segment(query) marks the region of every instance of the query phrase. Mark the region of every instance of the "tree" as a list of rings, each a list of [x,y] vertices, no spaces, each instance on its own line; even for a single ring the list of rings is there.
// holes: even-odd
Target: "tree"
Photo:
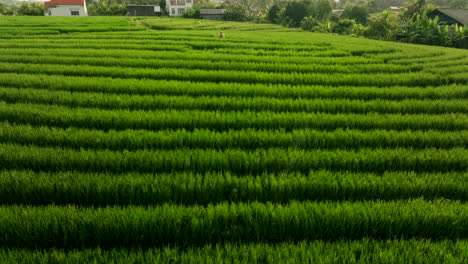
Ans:
[[[264,19],[268,17],[268,12],[275,2],[280,5],[281,0],[223,0],[223,7],[226,8],[232,5],[239,5],[243,7],[245,15],[245,19],[251,21],[256,21]]]
[[[354,20],[348,19],[341,19],[337,22],[332,24],[331,30],[334,34],[335,33],[343,35],[348,35],[353,33],[353,30],[356,25]]]
[[[201,18],[200,9],[203,8],[215,8],[215,3],[209,0],[205,0],[203,1],[199,1],[193,4],[192,7],[184,11],[183,17],[188,18],[197,18],[197,19]]]
[[[396,32],[401,36],[400,41],[412,43],[431,45],[454,47],[468,47],[468,27],[463,28],[456,26],[440,25],[437,17],[434,19],[427,17],[427,10],[421,14],[417,13],[408,19],[403,21],[401,25],[397,28]]]
[[[167,15],[166,4],[166,0],[160,0],[159,3],[160,8],[162,16],[163,15]]]
[[[321,25],[318,20],[315,17],[309,16],[302,20],[301,27],[304,30],[316,32],[316,31],[320,31],[320,25]]]
[[[424,12],[426,5],[426,0],[413,0],[413,2],[408,2],[406,6],[400,11],[400,18],[403,22],[404,21],[411,19],[412,17],[416,15],[420,15]]]
[[[0,3],[0,15],[14,15],[14,10],[9,6],[5,4]]]
[[[320,20],[324,20],[328,18],[332,13],[332,6],[329,0],[317,0],[319,1],[309,4],[309,13],[314,17]]]
[[[365,6],[354,6],[350,8],[346,8],[344,12],[343,13],[342,17],[349,19],[355,20],[358,23],[363,24],[363,25],[367,23],[369,15],[369,12],[367,7]]]
[[[290,2],[286,7],[286,8],[283,13],[283,16],[288,23],[290,27],[298,27],[300,26],[303,19],[308,15],[307,12],[307,7],[305,3],[303,2]]]
[[[33,3],[23,2],[17,10],[17,14],[21,16],[44,16],[44,13],[43,4],[39,3]]]
[[[96,2],[92,2],[88,7],[88,11],[89,15],[96,16],[123,16],[127,14],[127,8],[125,3],[120,3],[114,0],[115,1],[107,0],[101,0],[103,1]]]
[[[391,40],[393,37],[393,32],[396,28],[398,24],[397,19],[397,15],[387,10],[377,15],[370,18],[365,29],[364,30],[363,35],[368,38],[386,40]]]
[[[279,15],[280,17],[280,12],[281,10],[279,6],[275,4],[269,9],[267,17],[269,21],[273,23],[277,23],[278,21]]]
[[[232,21],[246,21],[247,19],[246,15],[246,11],[244,7],[238,4],[233,4],[235,5],[230,5],[225,8],[225,17],[224,15],[225,20]]]

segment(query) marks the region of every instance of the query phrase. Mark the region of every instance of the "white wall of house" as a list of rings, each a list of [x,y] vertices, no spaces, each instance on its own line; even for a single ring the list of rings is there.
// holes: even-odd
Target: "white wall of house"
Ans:
[[[194,0],[166,0],[166,8],[170,16],[182,16],[186,9],[191,8],[193,5]]]
[[[55,5],[55,6],[49,8],[49,9],[45,10],[45,16],[88,16],[86,6],[76,5]]]

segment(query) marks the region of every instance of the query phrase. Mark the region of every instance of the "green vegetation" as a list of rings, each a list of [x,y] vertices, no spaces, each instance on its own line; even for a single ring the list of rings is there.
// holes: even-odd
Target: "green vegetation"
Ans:
[[[429,200],[443,198],[468,202],[468,187],[465,183],[468,179],[468,173],[464,172],[437,173],[385,172],[381,174],[320,171],[312,171],[308,173],[284,172],[268,174],[264,173],[256,176],[242,174],[236,175],[229,172],[213,172],[195,173],[189,172],[144,174],[132,172],[123,174],[103,173],[85,173],[72,171],[62,172],[38,172],[19,170],[5,170],[0,172],[0,203],[5,204],[47,205],[52,203],[61,205],[72,204],[85,206],[128,205],[155,205],[169,203],[188,205],[205,205],[227,201],[234,202],[244,202],[255,201],[287,204],[291,201],[354,201],[376,200],[387,201],[425,197]]]
[[[49,248],[82,249],[91,247],[110,248],[116,247],[141,248],[169,246],[179,246],[183,247],[230,242],[297,242],[305,240],[323,240],[332,241],[344,239],[357,239],[370,238],[386,240],[394,238],[401,239],[417,238],[422,239],[460,239],[468,237],[468,207],[460,203],[437,200],[432,202],[417,200],[405,202],[361,202],[347,203],[321,202],[317,203],[303,202],[293,202],[285,205],[266,203],[222,203],[205,207],[199,206],[182,206],[165,204],[157,207],[142,207],[130,206],[123,208],[118,207],[82,208],[74,206],[48,206],[44,207],[18,206],[0,207],[0,234],[5,238],[0,241],[2,247],[8,246],[33,249],[39,247]]]
[[[81,18],[27,17],[1,17],[0,29],[0,259],[5,263],[465,263],[467,258],[468,224],[468,51],[457,49],[403,44],[317,33],[309,33],[276,25],[161,18],[85,17]],[[219,38],[219,31],[224,31],[225,38]]]
[[[271,7],[270,22],[281,24],[288,27],[300,27],[305,30],[315,32],[335,33],[342,35],[364,36],[368,38],[386,40],[393,40],[411,43],[452,47],[468,49],[468,27],[462,24],[448,25],[439,22],[439,17],[431,14],[437,6],[426,4],[432,1],[420,0],[399,0],[389,1],[385,4],[378,0],[341,1],[337,3],[329,0],[303,0],[294,2],[284,2]],[[437,0],[431,3],[445,3],[441,6],[449,5],[458,8],[468,7],[465,3],[455,0],[449,1]],[[400,7],[397,13],[390,10],[381,10],[393,6]],[[332,13],[332,5],[342,8],[340,12]],[[381,12],[371,16],[369,10]]]
[[[67,251],[53,250],[47,251],[7,250],[0,251],[3,263],[80,263],[84,264],[93,263],[117,263],[121,264],[134,263],[198,263],[202,264],[209,263],[219,263],[223,261],[229,261],[229,263],[308,263],[312,262],[323,263],[373,263],[380,264],[389,263],[389,259],[398,263],[412,263],[416,264],[431,263],[463,263],[466,258],[466,242],[456,242],[448,241],[432,242],[428,240],[413,240],[406,241],[391,240],[385,241],[368,240],[348,242],[337,242],[331,243],[319,241],[308,243],[271,245],[267,244],[230,244],[213,246],[209,245],[195,249],[188,249],[183,251],[171,248],[142,250],[134,250],[114,249],[110,250],[94,249],[88,249],[81,251]]]

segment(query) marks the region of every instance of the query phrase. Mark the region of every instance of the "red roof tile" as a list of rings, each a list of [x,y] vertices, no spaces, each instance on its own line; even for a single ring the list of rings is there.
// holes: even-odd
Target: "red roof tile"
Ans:
[[[48,2],[45,2],[44,4],[44,8],[47,9],[55,5],[79,5],[83,6],[85,5],[84,1],[86,0],[52,0]]]

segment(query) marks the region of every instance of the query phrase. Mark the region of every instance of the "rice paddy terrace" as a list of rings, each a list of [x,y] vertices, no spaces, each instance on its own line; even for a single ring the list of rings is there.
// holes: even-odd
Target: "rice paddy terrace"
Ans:
[[[52,18],[0,17],[0,259],[5,263],[414,263],[468,263],[468,51],[301,32],[273,25],[170,19],[131,20],[124,18]],[[218,37],[221,30],[226,38]]]

